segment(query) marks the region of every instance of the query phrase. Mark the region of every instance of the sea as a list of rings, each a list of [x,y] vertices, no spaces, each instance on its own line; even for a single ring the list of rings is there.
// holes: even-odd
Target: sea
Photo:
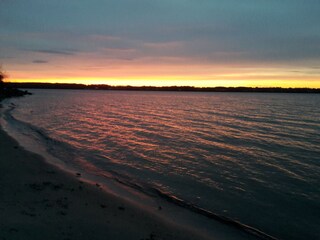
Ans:
[[[320,239],[320,94],[266,93],[221,93],[121,91],[77,90],[44,90],[34,89],[31,96],[6,100],[2,109],[2,126],[32,151],[39,147],[47,154],[62,162],[64,166],[73,168],[89,176],[96,176],[109,179],[134,190],[155,198],[160,198],[172,205],[191,211],[213,221],[250,232],[263,239]]]

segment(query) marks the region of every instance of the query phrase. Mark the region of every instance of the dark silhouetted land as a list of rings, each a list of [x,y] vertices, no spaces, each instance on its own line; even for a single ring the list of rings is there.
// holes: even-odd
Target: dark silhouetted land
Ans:
[[[30,95],[32,94],[27,91],[20,90],[13,86],[11,86],[7,84],[0,83],[0,101],[6,98],[15,97],[21,97],[25,95]]]
[[[52,83],[6,83],[7,86],[12,88],[35,89],[70,89],[93,90],[115,90],[138,91],[171,91],[194,92],[238,92],[275,93],[320,93],[320,88],[284,88],[276,87],[272,88],[248,87],[203,87],[181,86],[168,86],[164,87],[146,86],[136,87],[138,86],[121,86],[99,85],[71,84]]]

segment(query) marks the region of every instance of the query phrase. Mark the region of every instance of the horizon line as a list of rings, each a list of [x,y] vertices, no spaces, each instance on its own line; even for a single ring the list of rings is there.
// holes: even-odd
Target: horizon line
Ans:
[[[142,86],[124,85],[95,84],[73,83],[61,83],[39,82],[12,82],[6,81],[5,83],[13,86],[18,85],[25,85],[21,87],[25,87],[45,88],[50,86],[54,87],[55,86],[60,87],[60,89],[67,88],[72,89],[72,87],[76,87],[73,89],[94,90],[144,90],[142,89],[149,90],[159,90],[163,89],[183,91],[184,90],[188,91],[189,90],[238,90],[242,91],[249,90],[281,90],[285,91],[288,90],[297,91],[302,90],[320,92],[320,88],[304,87],[262,87],[254,86],[256,87],[246,86],[224,86],[206,87],[202,87],[183,85],[159,86],[146,85]]]

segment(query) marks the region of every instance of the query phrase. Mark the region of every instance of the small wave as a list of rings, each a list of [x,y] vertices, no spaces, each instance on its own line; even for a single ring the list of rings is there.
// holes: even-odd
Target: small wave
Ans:
[[[3,113],[3,118],[11,130],[15,131],[11,133],[15,136],[13,137],[18,137],[18,140],[22,141],[22,145],[26,145],[29,150],[30,147],[30,150],[38,153],[39,154],[46,153],[45,158],[49,157],[47,154],[51,155],[66,164],[65,160],[66,158],[71,159],[75,157],[74,151],[76,152],[74,148],[66,143],[62,142],[51,137],[49,135],[45,130],[39,127],[33,125],[27,122],[20,120],[16,118],[12,115],[12,111],[17,107],[11,104]],[[44,149],[39,153],[39,148]],[[19,138],[19,135],[24,137],[23,139]],[[62,162],[56,162],[59,164]]]
[[[224,224],[228,225],[260,238],[260,239],[275,240],[277,239],[257,229],[239,222],[230,218],[220,215],[208,210],[195,205],[187,201],[165,192],[160,189],[153,186],[141,183],[138,183],[136,179],[132,179],[131,177],[115,171],[109,170],[108,172],[100,173],[94,173],[105,178],[110,179],[118,183],[131,188],[151,197],[159,197],[175,205],[186,209],[195,213],[217,221]],[[4,112],[4,116],[7,122],[27,136],[33,138],[39,143],[44,145],[47,152],[65,163],[67,158],[68,160],[67,164],[71,164],[73,158],[79,157],[80,153],[74,147],[67,143],[51,138],[45,130],[23,121],[16,119],[11,113],[17,106],[11,103]],[[77,156],[73,155],[74,152],[77,152]]]
[[[312,212],[320,193],[316,188],[319,176],[318,150],[317,146],[319,121],[316,101],[311,101],[307,108],[303,107],[290,96],[276,96],[274,100],[256,95],[213,94],[209,96],[199,95],[169,96],[165,93],[143,95],[128,93],[114,93],[102,94],[96,91],[86,94],[64,91],[50,91],[39,90],[38,97],[27,99],[17,105],[6,103],[8,127],[13,130],[13,135],[23,135],[28,149],[39,148],[65,163],[61,168],[76,169],[82,172],[85,177],[93,177],[126,189],[133,189],[154,199],[161,199],[188,211],[222,223],[264,239],[276,239],[258,229],[279,237],[288,238],[301,238],[314,235],[312,230],[317,228]],[[247,213],[259,210],[260,216]],[[230,214],[220,211],[225,208]],[[199,196],[201,200],[193,202]],[[241,193],[244,188],[247,194]],[[192,183],[193,191],[189,190]],[[301,206],[298,212],[296,206]]]
[[[104,176],[115,181],[121,184],[134,189],[142,193],[152,197],[159,197],[175,205],[183,208],[208,218],[238,229],[261,239],[270,240],[277,240],[277,238],[270,235],[261,231],[260,230],[240,222],[228,217],[220,215],[211,211],[200,207],[187,201],[180,198],[169,193],[167,193],[157,188],[151,186],[147,186],[140,183],[136,183],[134,179],[130,179],[116,172],[112,172],[112,177],[108,176]]]
[[[208,218],[213,219],[224,224],[234,227],[250,234],[260,238],[261,239],[272,240],[276,240],[278,239],[261,231],[257,229],[239,222],[233,219],[214,213],[213,212],[195,205],[179,198],[175,196],[167,194],[158,189],[154,188],[154,192],[161,197],[169,202],[174,203],[174,204],[187,209],[191,211],[204,216]]]

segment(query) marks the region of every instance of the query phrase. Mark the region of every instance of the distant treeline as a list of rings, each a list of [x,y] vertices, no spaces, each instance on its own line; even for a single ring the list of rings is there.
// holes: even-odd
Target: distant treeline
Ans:
[[[30,89],[28,88],[37,89],[69,89],[92,90],[116,90],[139,91],[173,91],[196,92],[253,92],[276,93],[320,93],[320,88],[262,88],[254,87],[256,88],[248,87],[204,87],[178,86],[161,87],[147,86],[138,87],[132,86],[121,86],[99,85],[93,85],[75,84],[53,83],[6,83],[6,85],[15,88],[19,88]]]

